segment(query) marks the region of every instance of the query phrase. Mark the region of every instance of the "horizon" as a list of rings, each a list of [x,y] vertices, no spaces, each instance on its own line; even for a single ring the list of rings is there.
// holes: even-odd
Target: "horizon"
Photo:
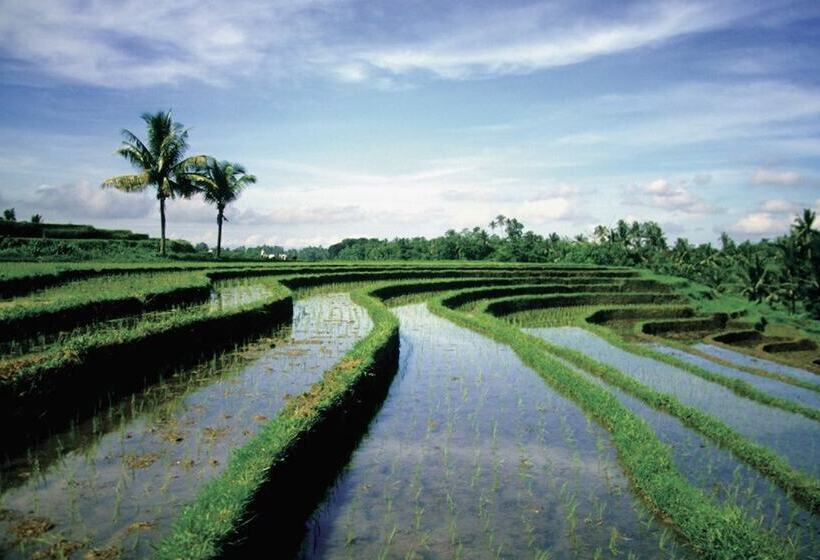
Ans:
[[[659,222],[671,242],[677,237],[714,244],[722,230],[739,240],[770,238],[787,233],[796,213],[807,207],[820,212],[820,49],[820,3],[807,1],[637,2],[474,2],[453,7],[427,1],[402,2],[287,0],[273,4],[238,1],[226,6],[188,1],[147,8],[139,2],[18,3],[0,0],[0,208],[16,207],[18,221],[39,212],[46,222],[74,222],[159,235],[158,205],[150,190],[134,195],[99,188],[104,179],[133,171],[125,160],[113,154],[125,128],[144,139],[143,112],[172,109],[175,118],[190,129],[189,154],[203,153],[242,164],[259,179],[227,211],[223,245],[327,246],[347,238],[437,237],[449,229],[483,227],[499,213],[516,218],[537,234],[590,235],[597,224],[612,226],[618,219]],[[217,211],[197,199],[168,201],[168,237],[215,244]]]

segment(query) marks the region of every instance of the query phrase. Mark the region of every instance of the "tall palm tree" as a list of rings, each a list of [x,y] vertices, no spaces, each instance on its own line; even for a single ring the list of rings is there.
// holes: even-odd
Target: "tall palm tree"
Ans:
[[[808,259],[811,260],[811,243],[813,236],[818,233],[812,228],[816,217],[815,212],[807,208],[803,212],[802,216],[798,216],[792,226],[792,232],[797,242],[802,249],[807,252]]]
[[[161,231],[160,254],[166,255],[166,225],[165,208],[166,200],[177,196],[190,197],[196,190],[190,176],[196,169],[207,162],[207,156],[201,155],[185,158],[183,157],[188,147],[188,132],[181,123],[174,122],[170,110],[166,112],[145,113],[140,116],[147,126],[147,145],[129,130],[122,129],[124,139],[121,146],[115,152],[129,161],[139,172],[135,174],[111,177],[102,183],[102,188],[113,188],[126,192],[140,192],[151,186],[155,187],[160,206]]]
[[[192,178],[203,194],[205,201],[216,206],[218,211],[217,216],[218,233],[217,246],[217,258],[221,256],[222,223],[227,220],[224,216],[224,210],[229,203],[234,201],[245,187],[256,182],[256,177],[248,174],[242,165],[225,161],[219,161],[209,158],[205,166]]]

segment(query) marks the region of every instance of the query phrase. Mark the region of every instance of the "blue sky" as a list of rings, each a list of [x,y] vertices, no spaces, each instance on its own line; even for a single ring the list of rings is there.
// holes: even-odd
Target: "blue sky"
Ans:
[[[658,221],[673,239],[681,234],[697,242],[714,241],[722,230],[744,240],[784,234],[799,209],[820,206],[820,1],[639,1],[484,2],[311,0],[200,2],[0,0],[0,207],[15,207],[21,219],[38,212],[47,220],[123,227],[158,235],[158,206],[151,194],[123,194],[98,188],[106,177],[131,172],[127,163],[113,154],[124,127],[143,137],[142,112],[172,108],[176,119],[190,128],[191,151],[243,163],[259,180],[229,209],[224,241],[229,245],[275,243],[291,247],[333,243],[346,236],[437,236],[447,229],[485,225],[498,213],[515,216],[536,232],[572,235],[621,218]],[[215,210],[196,199],[168,203],[169,235],[212,244],[216,239]]]

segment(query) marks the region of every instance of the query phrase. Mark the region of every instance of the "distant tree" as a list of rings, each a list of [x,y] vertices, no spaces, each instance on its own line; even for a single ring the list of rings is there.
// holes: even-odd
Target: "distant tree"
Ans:
[[[16,213],[14,208],[8,208],[3,211],[3,219],[6,221],[15,222],[16,220]]]
[[[793,315],[796,311],[796,308],[800,293],[802,270],[802,260],[800,256],[800,249],[795,239],[791,237],[784,237],[778,244],[781,254],[782,265],[779,269],[777,277],[777,281],[772,295],[777,299],[784,301]]]
[[[204,242],[200,242],[195,245],[195,250],[198,252],[207,252],[209,249],[208,244]]]
[[[735,243],[727,232],[723,231],[720,235],[721,250],[724,252],[733,252],[736,247]]]
[[[42,223],[42,216],[39,214],[35,214],[31,216],[30,221],[31,223],[35,223],[37,224]]]
[[[769,294],[767,282],[769,273],[764,263],[758,254],[754,254],[751,258],[747,260],[742,264],[741,273],[741,293],[746,296],[751,301],[759,303]]]
[[[221,255],[221,243],[223,222],[227,220],[224,215],[224,211],[227,205],[235,200],[246,186],[256,182],[256,177],[248,174],[242,165],[225,161],[219,161],[209,158],[205,166],[197,171],[193,178],[193,180],[204,196],[205,201],[216,206],[217,210],[217,216],[218,234],[216,255],[218,259]]]
[[[594,228],[593,237],[598,243],[602,243],[610,241],[610,232],[609,228],[603,225],[598,225]]]
[[[811,260],[811,242],[813,238],[817,233],[813,226],[816,216],[815,212],[809,209],[804,209],[802,215],[797,217],[792,227],[792,233],[801,249],[806,252],[809,260]]]
[[[137,174],[112,177],[102,183],[102,188],[113,188],[126,192],[140,192],[151,186],[155,188],[160,205],[161,233],[160,254],[166,255],[166,223],[165,210],[166,200],[178,196],[188,197],[197,191],[189,176],[207,163],[207,156],[201,155],[185,158],[183,157],[188,147],[188,131],[179,123],[173,121],[171,111],[164,112],[160,111],[154,114],[144,113],[141,117],[147,128],[147,145],[129,130],[122,130],[123,139],[122,146],[115,151],[127,160],[139,171]]]

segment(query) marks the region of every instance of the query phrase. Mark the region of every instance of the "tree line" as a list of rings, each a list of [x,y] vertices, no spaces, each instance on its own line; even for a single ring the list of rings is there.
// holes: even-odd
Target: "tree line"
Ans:
[[[695,245],[683,237],[670,245],[663,230],[656,222],[618,221],[614,227],[598,225],[590,238],[582,234],[570,238],[551,233],[545,237],[529,230],[517,219],[499,215],[489,223],[487,228],[477,227],[457,231],[450,229],[442,236],[430,239],[420,237],[387,239],[365,238],[349,238],[328,247],[307,247],[297,251],[298,260],[481,260],[519,262],[564,263],[644,267],[663,274],[682,276],[706,285],[718,292],[741,293],[754,302],[766,302],[784,307],[791,313],[805,312],[820,319],[820,234],[814,226],[816,213],[806,208],[794,221],[788,234],[769,240],[736,242],[726,233],[721,234],[718,248],[709,243]],[[235,248],[237,254],[253,254],[254,249]]]

